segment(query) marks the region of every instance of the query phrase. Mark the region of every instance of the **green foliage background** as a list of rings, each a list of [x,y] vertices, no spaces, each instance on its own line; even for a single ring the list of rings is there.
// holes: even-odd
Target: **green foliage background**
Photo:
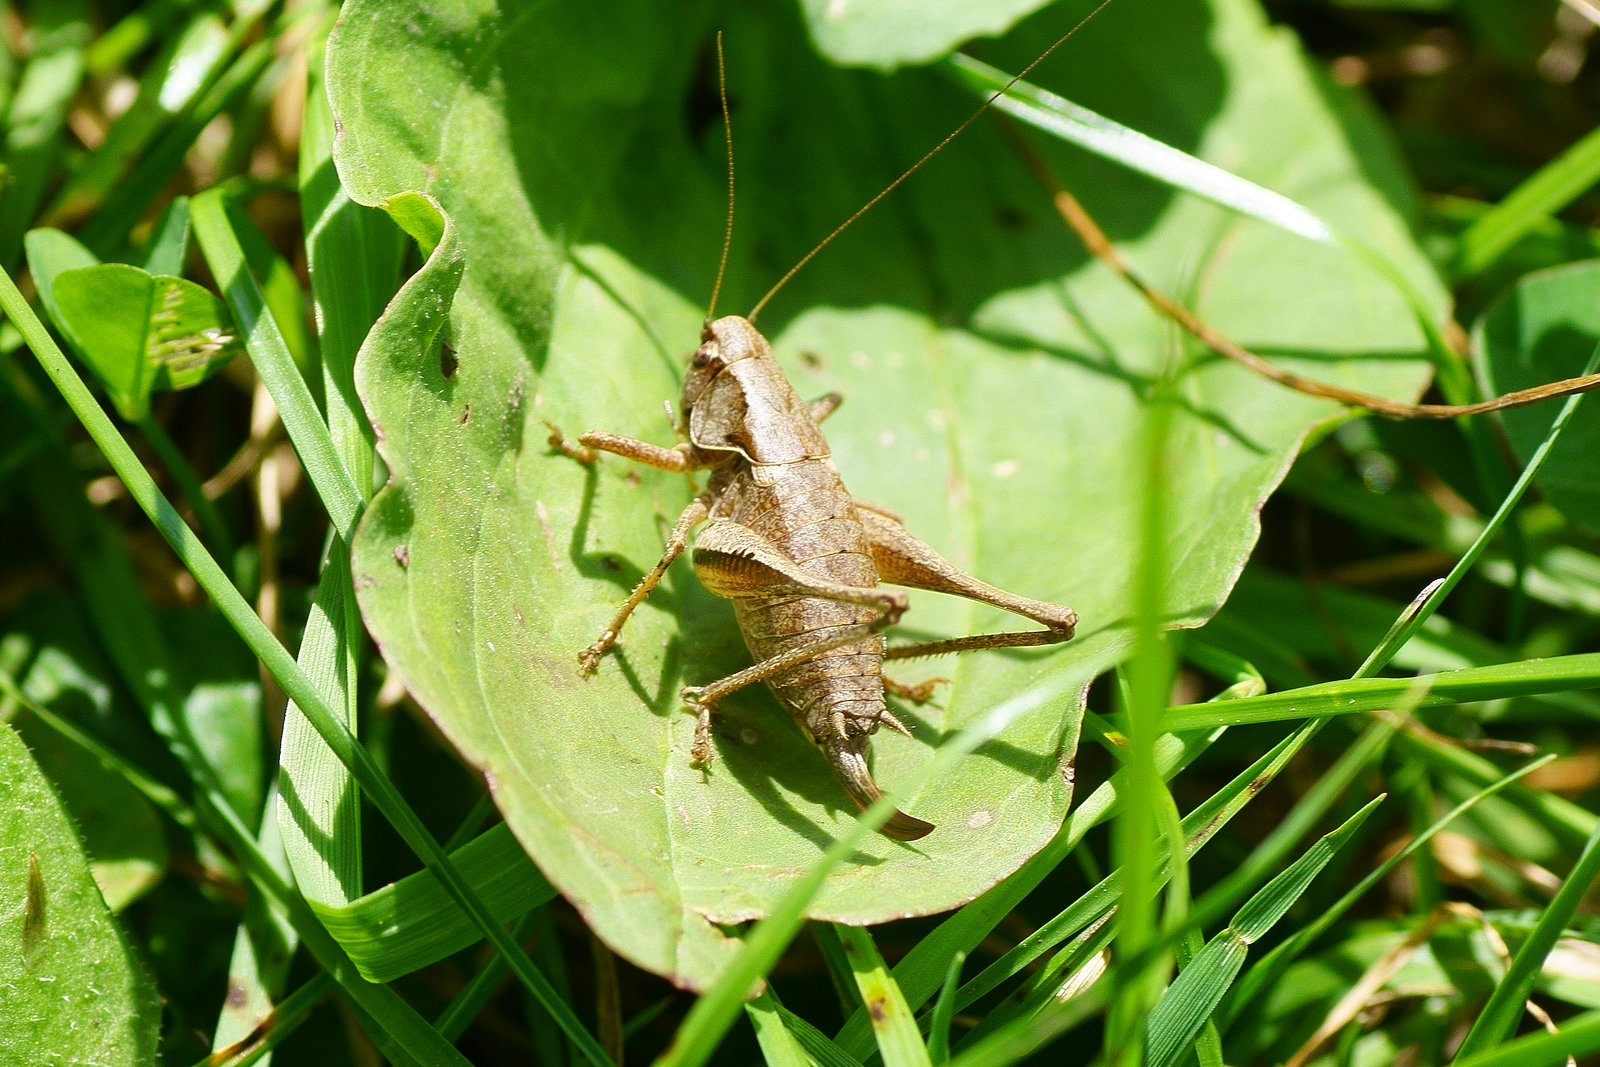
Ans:
[[[218,6],[40,4],[7,22],[0,86],[6,134],[0,258],[24,289],[4,289],[0,520],[12,556],[0,578],[0,713],[29,812],[0,848],[21,978],[43,990],[41,943],[66,983],[112,999],[117,1030],[53,1042],[81,1061],[148,1063],[159,1031],[164,1058],[302,1062],[604,1062],[964,1062],[1281,1062],[1307,1039],[1363,969],[1414,931],[1426,945],[1384,988],[1405,1005],[1372,1025],[1345,1023],[1318,1062],[1505,1055],[1530,1064],[1594,1046],[1592,935],[1576,912],[1597,857],[1586,763],[1529,767],[1532,752],[1583,753],[1596,712],[1593,410],[1558,403],[1457,423],[1383,423],[1267,383],[1193,342],[1078,245],[1026,164],[1031,151],[1082,200],[1138,274],[1282,367],[1374,394],[1458,402],[1593,371],[1595,250],[1583,196],[1600,172],[1584,25],[1557,5],[1114,0],[1029,79],[1124,127],[1046,101],[1047,122],[1089,132],[1098,153],[984,117],[779,292],[760,320],[800,391],[847,396],[827,431],[848,484],[985,580],[1076,607],[1084,623],[1071,646],[908,666],[898,677],[947,676],[933,703],[905,709],[915,736],[879,739],[876,775],[940,830],[913,849],[869,834],[817,754],[762,690],[726,702],[711,773],[691,769],[679,691],[747,662],[730,613],[679,564],[593,680],[572,662],[651,561],[690,491],[682,480],[607,461],[589,472],[545,448],[545,421],[658,440],[715,271],[726,186],[712,33],[725,34],[739,206],[721,310],[744,311],[824,234],[924,153],[977,105],[951,48],[1017,72],[1092,4],[524,5],[351,3],[343,10],[245,0]],[[999,612],[917,595],[899,641],[1009,628]],[[1530,988],[1564,1021],[1561,1036],[1507,1044]],[[121,419],[113,423],[27,305],[29,298]],[[1419,587],[1456,564],[1407,629],[1391,628]],[[44,1054],[32,1034],[0,1029],[0,1059]],[[1460,741],[1527,744],[1490,759]],[[1360,895],[1401,860],[1406,878]]]

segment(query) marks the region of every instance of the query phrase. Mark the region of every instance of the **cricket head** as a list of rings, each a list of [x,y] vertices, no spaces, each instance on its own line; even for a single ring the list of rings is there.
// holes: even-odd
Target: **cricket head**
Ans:
[[[831,737],[818,742],[845,790],[859,809],[864,810],[882,797],[882,793],[872,777],[867,759],[870,741],[864,732],[847,738]],[[920,839],[934,830],[935,825],[909,815],[896,809],[880,828],[882,834],[895,840],[908,841]]]
[[[684,378],[681,396],[683,416],[686,422],[701,403],[709,386],[730,364],[750,358],[773,359],[769,343],[749,321],[739,316],[729,315],[710,322],[703,331],[701,345],[696,349]]]
[[[769,343],[747,319],[727,315],[708,324],[685,377],[682,395],[683,419],[690,441],[702,451],[736,453],[752,463],[782,463],[829,456],[827,442],[776,362]]]

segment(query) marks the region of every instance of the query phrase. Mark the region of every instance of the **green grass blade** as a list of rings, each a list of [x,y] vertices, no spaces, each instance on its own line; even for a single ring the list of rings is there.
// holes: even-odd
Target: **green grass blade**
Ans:
[[[1171,1067],[1195,1039],[1242,968],[1248,947],[1261,939],[1276,924],[1383,799],[1380,795],[1319,841],[1241,907],[1227,929],[1215,936],[1177,977],[1151,1013],[1147,1024],[1146,1041],[1149,1067]]]
[[[929,1058],[934,1065],[942,1065],[950,1059],[950,1026],[955,1008],[955,994],[959,985],[961,970],[966,958],[965,953],[958,952],[951,958],[944,982],[931,1012],[928,1045]]]
[[[1482,273],[1522,237],[1591,188],[1600,178],[1600,127],[1586,135],[1529,177],[1461,234],[1451,273],[1459,280],[1468,280]]]
[[[390,981],[436,962],[482,938],[483,934],[471,917],[462,910],[431,871],[422,870],[337,907],[312,899],[313,909],[370,981]],[[554,898],[557,893],[529,859],[503,822],[452,852],[450,858],[498,922],[507,922]]]
[[[1455,1062],[1459,1064],[1502,1043],[1513,1033],[1545,960],[1600,874],[1600,826],[1588,840],[1569,874],[1518,951],[1458,1050]]]
[[[753,1027],[766,1064],[770,1067],[810,1067],[811,1061],[797,1038],[788,1028],[772,995],[768,992],[745,1004],[745,1011]]]
[[[1382,669],[1394,655],[1422,626],[1481,556],[1491,538],[1510,518],[1516,505],[1533,481],[1560,435],[1587,394],[1576,394],[1566,398],[1544,439],[1477,538],[1443,580],[1430,587],[1420,603],[1404,617],[1404,621],[1371,653],[1358,674],[1364,676]],[[1589,375],[1600,369],[1600,345],[1597,344],[1582,374]]]
[[[924,1045],[914,1017],[867,930],[859,927],[836,926],[865,1007],[872,1021],[884,1067],[932,1067],[928,1050]]]
[[[348,771],[323,741],[295,701],[286,706],[279,756],[280,788],[276,817],[282,827],[284,848],[298,888],[313,905],[338,908],[360,895],[362,886],[360,796]],[[358,647],[352,641],[355,606],[351,591],[347,548],[336,536],[330,542],[297,657],[297,664],[355,737],[357,724],[355,683]]]
[[[736,1016],[746,996],[761,976],[768,972],[803,924],[803,911],[831,870],[854,853],[859,842],[884,822],[893,811],[900,794],[914,795],[941,777],[951,766],[1004,729],[1015,717],[1067,696],[1066,690],[1074,686],[1070,678],[1057,677],[1021,692],[991,709],[959,733],[943,742],[934,756],[900,786],[869,807],[792,886],[770,913],[749,932],[744,944],[715,984],[691,1007],[672,1044],[656,1062],[664,1067],[697,1067],[707,1061]]]
[[[1437,707],[1600,686],[1600,653],[1586,653],[1422,675],[1412,679],[1362,678],[1317,684],[1283,692],[1218,704],[1182,705],[1169,709],[1162,724],[1174,731],[1221,725],[1240,725],[1374,711],[1389,708],[1415,685],[1426,690],[1417,707]]]
[[[77,0],[42,5],[29,11],[29,35],[33,49],[7,111],[3,158],[6,170],[4,196],[0,198],[0,264],[9,270],[15,262],[25,232],[32,223],[51,180],[64,131],[67,111],[83,80],[85,50],[92,35],[86,4]]]
[[[197,239],[243,334],[254,365],[271,394],[285,428],[338,536],[348,543],[365,502],[334,448],[328,429],[245,260],[244,252],[227,216],[224,189],[216,188],[195,196],[190,205]]]
[[[920,1007],[939,990],[949,960],[956,952],[971,953],[1011,910],[1069,855],[1085,834],[1115,812],[1125,776],[1120,770],[1072,809],[1060,833],[1024,866],[993,889],[967,905],[918,942],[892,971],[909,1004]],[[1157,761],[1163,777],[1170,778],[1221,736],[1220,732],[1179,737],[1166,735],[1158,746]],[[864,1058],[872,1048],[871,1024],[864,1010],[858,1008],[849,1018],[834,1040],[851,1055]]]
[[[988,994],[1053,948],[1082,931],[1119,901],[1124,873],[1120,869],[1112,873],[959,989],[955,1004],[957,1011]],[[1315,730],[1303,728],[1282,741],[1189,814],[1182,823],[1190,856],[1194,855],[1252,799],[1289,764]],[[1069,965],[1063,957],[1051,963],[1044,972],[1048,979]],[[1163,863],[1150,879],[1156,888],[1164,883],[1168,871]]]
[[[508,972],[504,959],[494,954],[487,963],[475,971],[471,978],[436,1018],[434,1025],[448,1040],[457,1041],[495,995]],[[533,934],[538,912],[531,909],[513,924],[512,935],[519,943],[524,942]]]
[[[1108,983],[1096,982],[1081,994],[1049,1010],[1013,1019],[964,1049],[950,1062],[950,1067],[1012,1067],[1104,1010]]]
[[[261,894],[253,894],[246,904],[243,918],[235,933],[233,949],[226,980],[226,992],[212,1036],[212,1049],[214,1053],[245,1040],[275,1014],[276,1002],[286,984],[299,939],[283,911],[271,905]],[[258,851],[286,882],[291,877],[275,818],[263,818],[257,837]],[[269,791],[268,805],[275,799],[275,791]]]
[[[1579,1059],[1600,1050],[1600,1010],[1588,1012],[1564,1021],[1557,1033],[1530,1034],[1477,1054],[1468,1059],[1455,1061],[1453,1067],[1550,1067],[1564,1063],[1569,1055]]]
[[[845,1052],[812,1024],[780,1005],[779,1015],[812,1060],[822,1067],[861,1067],[861,1061]]]
[[[145,244],[142,267],[151,274],[179,277],[183,274],[190,238],[189,197],[179,196],[174,199],[161,214]]]
[[[1300,953],[1347,912],[1374,886],[1435,836],[1484,799],[1497,794],[1531,771],[1548,763],[1556,757],[1551,755],[1532,762],[1482,788],[1436,820],[1368,874],[1333,905],[1277,946],[1240,980],[1221,1021],[1224,1028],[1236,1018],[1242,1009],[1265,991]]]

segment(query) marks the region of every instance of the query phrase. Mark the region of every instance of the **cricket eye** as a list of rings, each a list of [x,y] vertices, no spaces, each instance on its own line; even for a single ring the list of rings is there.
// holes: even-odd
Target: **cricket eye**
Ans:
[[[702,368],[709,364],[715,356],[716,352],[715,344],[707,343],[699,347],[694,354],[692,362],[695,367]]]

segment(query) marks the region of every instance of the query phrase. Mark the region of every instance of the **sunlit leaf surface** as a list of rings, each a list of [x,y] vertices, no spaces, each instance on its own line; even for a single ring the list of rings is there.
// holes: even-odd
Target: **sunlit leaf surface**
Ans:
[[[696,342],[720,244],[725,177],[710,31],[725,30],[739,179],[738,219],[721,311],[744,311],[811,245],[970,112],[972,100],[927,71],[880,76],[826,67],[787,6],[734,5],[702,17],[673,4],[557,5],[505,16],[486,3],[357,3],[347,6],[329,54],[329,88],[342,131],[336,158],[355,199],[375,204],[412,189],[435,195],[454,225],[368,342],[358,379],[393,478],[367,515],[353,551],[361,607],[386,656],[451,741],[488,776],[509,824],[545,873],[619,953],[685,985],[704,986],[728,957],[732,925],[759,916],[855,813],[821,758],[763,690],[747,690],[724,703],[709,774],[688,764],[693,722],[676,694],[748,663],[730,611],[678,565],[592,680],[578,678],[574,659],[660,552],[664,530],[689,498],[687,482],[608,458],[593,472],[547,450],[543,422],[673,442],[663,409]],[[1146,403],[1163,374],[1176,375],[1177,411],[1166,455],[1170,621],[1194,624],[1216,610],[1255,540],[1258,509],[1309,428],[1334,409],[1264,383],[1194,348],[1076,245],[999,127],[985,120],[839,241],[777,297],[760,319],[802,394],[841,390],[847,403],[826,425],[838,464],[856,495],[904,514],[909,527],[981,578],[1079,610],[1081,636],[1069,646],[910,665],[897,676],[950,678],[932,704],[900,710],[916,737],[879,736],[875,773],[893,788],[951,731],[1003,698],[1045,680],[1073,693],[1126,650]],[[1299,201],[1388,254],[1401,272],[1437,292],[1397,213],[1410,203],[1377,136],[1243,0],[1119,0],[1034,77],[1062,94]],[[1391,288],[1342,254],[1224,214],[1068,149],[1034,141],[1140,270],[1243,340],[1300,371],[1368,390],[1413,396],[1425,378],[1420,329]],[[1050,839],[1068,807],[1080,704],[1066,698],[1023,718],[906,808],[940,827],[913,847],[877,839],[829,879],[810,913],[855,924],[945,910],[982,892]],[[967,603],[917,596],[896,641],[1010,628],[1015,620]],[[1048,10],[984,53],[1004,69],[1020,69],[1077,14]],[[395,212],[412,233],[422,220],[413,197]]]

